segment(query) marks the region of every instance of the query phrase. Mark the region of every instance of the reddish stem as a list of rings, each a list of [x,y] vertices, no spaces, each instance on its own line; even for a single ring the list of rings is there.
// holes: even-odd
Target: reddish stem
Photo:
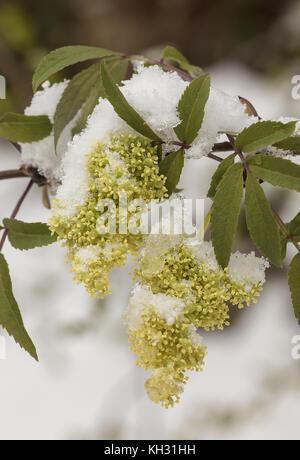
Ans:
[[[31,179],[30,181],[26,188],[24,192],[17,203],[10,217],[12,219],[14,219],[17,215],[25,199],[32,187],[34,183]],[[3,247],[5,243],[8,234],[8,230],[6,229],[5,228],[0,244],[0,252],[2,252]]]

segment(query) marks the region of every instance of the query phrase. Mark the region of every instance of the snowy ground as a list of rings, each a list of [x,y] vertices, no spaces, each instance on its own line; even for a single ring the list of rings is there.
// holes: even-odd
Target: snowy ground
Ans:
[[[145,371],[136,369],[134,356],[128,350],[125,329],[121,322],[121,315],[129,294],[130,284],[126,268],[113,274],[114,295],[103,303],[91,301],[82,288],[75,285],[64,262],[64,252],[58,245],[22,253],[10,248],[8,243],[4,250],[10,265],[15,294],[19,302],[28,329],[38,349],[41,364],[35,363],[15,345],[12,339],[7,339],[7,359],[0,362],[0,439],[160,439],[300,439],[299,419],[300,409],[300,361],[293,361],[291,355],[291,339],[300,332],[293,315],[286,280],[281,271],[269,271],[269,282],[258,305],[239,313],[232,327],[222,333],[206,334],[205,339],[208,349],[207,366],[202,374],[192,376],[180,403],[176,408],[166,411],[148,401],[143,390]],[[212,69],[213,85],[234,94],[238,93],[251,100],[263,116],[296,115],[299,107],[290,97],[289,75],[280,86],[259,79],[235,65],[226,63]],[[0,217],[7,217],[26,184],[26,180],[19,179],[0,183]],[[20,218],[27,221],[46,221],[49,212],[42,207],[40,190],[34,189],[21,211]],[[193,177],[188,179],[201,193],[205,190],[210,171],[216,167],[210,160],[190,161],[188,168]],[[0,143],[1,169],[16,168],[18,153],[5,143]],[[285,218],[291,218],[297,211],[297,196],[291,192]]]

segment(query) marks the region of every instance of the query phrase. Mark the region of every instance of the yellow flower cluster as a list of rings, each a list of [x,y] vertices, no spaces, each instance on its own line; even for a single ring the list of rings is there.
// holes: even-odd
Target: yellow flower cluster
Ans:
[[[159,175],[158,160],[158,146],[153,146],[151,141],[140,136],[134,135],[119,134],[111,137],[110,141],[106,143],[97,143],[87,155],[86,169],[88,174],[88,182],[86,186],[86,201],[84,205],[78,205],[76,214],[71,217],[66,217],[64,211],[64,203],[57,199],[54,203],[54,214],[50,220],[51,229],[68,249],[68,259],[72,264],[75,280],[79,283],[84,283],[87,290],[92,296],[102,297],[110,292],[108,275],[113,267],[124,265],[128,255],[134,255],[142,244],[143,238],[142,233],[133,234],[126,232],[120,233],[119,228],[123,218],[119,212],[120,195],[125,193],[128,203],[136,199],[140,199],[147,203],[153,200],[160,200],[167,196],[167,190],[165,186],[166,177]],[[116,225],[112,233],[109,227],[107,232],[99,232],[99,218],[104,215],[104,209],[99,209],[99,203],[109,199],[115,203],[116,219]],[[81,257],[84,248],[91,249],[89,259]],[[128,211],[126,220],[135,214]]]
[[[146,383],[145,387],[150,399],[166,408],[178,402],[183,389],[183,385],[188,380],[184,373],[188,370],[202,371],[206,349],[202,346],[200,337],[197,333],[198,327],[207,330],[222,329],[229,324],[229,303],[240,308],[255,301],[262,288],[262,283],[249,285],[232,280],[227,269],[221,269],[213,270],[197,260],[192,248],[182,240],[170,248],[161,246],[160,255],[149,243],[144,250],[142,258],[138,262],[134,272],[140,283],[138,287],[145,297],[133,295],[129,307],[135,306],[136,311],[140,311],[139,320],[132,323],[128,330],[131,348],[138,357],[137,364],[153,371],[152,375]],[[182,310],[178,312],[174,322],[167,319],[174,312],[176,305],[175,301],[183,304]],[[148,296],[151,291],[152,298]]]
[[[137,365],[146,369],[150,369],[154,372],[145,385],[146,390],[150,399],[156,403],[160,403],[167,408],[174,405],[174,402],[178,402],[180,393],[183,391],[183,385],[189,379],[184,375],[187,370],[201,371],[204,363],[205,352],[205,348],[194,343],[191,339],[191,325],[185,322],[185,317],[180,315],[174,323],[169,323],[160,317],[154,307],[150,306],[150,308],[145,308],[140,317],[138,324],[134,330],[128,330],[130,347],[138,357]]]
[[[228,269],[223,270],[220,268],[216,271],[207,268],[205,264],[199,264],[191,248],[182,242],[163,253],[160,257],[161,266],[159,270],[149,272],[149,257],[151,257],[151,250],[147,251],[136,267],[135,274],[141,284],[150,286],[153,293],[163,293],[173,297],[185,299],[186,303],[185,310],[185,316],[189,323],[207,330],[222,329],[229,324],[229,303],[241,309],[252,302],[256,303],[256,299],[262,289],[262,283],[252,285],[250,290],[245,289],[245,284],[232,280],[228,273]]]

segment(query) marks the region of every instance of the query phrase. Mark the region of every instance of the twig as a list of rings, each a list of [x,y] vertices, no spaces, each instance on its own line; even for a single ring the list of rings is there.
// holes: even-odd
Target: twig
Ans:
[[[0,174],[0,180],[10,179],[24,177],[22,178],[27,177],[21,170],[9,170],[5,171],[1,171]]]
[[[10,217],[12,219],[14,219],[17,215],[25,199],[32,187],[34,183],[33,180],[30,180],[30,181],[26,188],[24,192],[17,203]],[[8,230],[6,229],[5,228],[0,244],[0,252],[2,252],[3,247],[5,243],[8,234]]]
[[[233,149],[233,148],[230,142],[218,142],[220,143],[216,143],[213,148],[213,152],[224,151],[222,152],[232,151]]]
[[[8,141],[10,142],[12,146],[14,146],[16,150],[20,153],[21,153],[21,148],[20,144],[12,141]]]
[[[211,152],[212,153],[207,154],[207,157],[219,162],[222,162],[223,160],[224,159],[216,155]]]

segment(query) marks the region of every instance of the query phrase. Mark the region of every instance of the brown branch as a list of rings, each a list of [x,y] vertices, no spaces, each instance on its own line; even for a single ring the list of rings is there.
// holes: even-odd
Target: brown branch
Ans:
[[[222,162],[223,160],[224,159],[216,155],[211,152],[212,153],[207,154],[207,157],[219,162]]]
[[[33,180],[30,180],[24,192],[17,203],[10,217],[12,219],[14,219],[17,215],[25,199],[32,187],[34,183]],[[8,234],[8,230],[6,229],[5,228],[0,244],[0,252],[2,252],[3,247],[5,243]]]
[[[232,146],[230,142],[218,142],[220,143],[216,143],[213,148],[213,152],[223,151],[224,152],[232,151],[233,150]]]
[[[11,179],[16,178],[20,178],[28,177],[20,170],[9,170],[5,171],[0,171],[0,180]]]

